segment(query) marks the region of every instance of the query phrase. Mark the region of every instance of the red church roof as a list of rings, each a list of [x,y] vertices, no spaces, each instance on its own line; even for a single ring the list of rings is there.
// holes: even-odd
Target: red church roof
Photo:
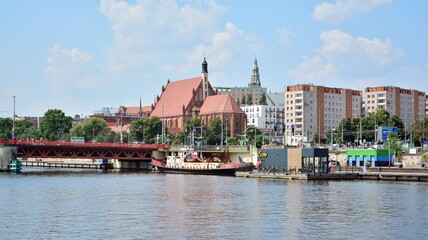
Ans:
[[[193,97],[193,90],[196,90],[202,81],[202,77],[196,77],[187,79],[171,82],[168,83],[155,106],[154,110],[151,112],[150,116],[164,117],[168,117],[179,116],[183,114],[183,105],[186,109],[188,107]]]
[[[224,94],[220,95],[216,95],[208,96],[201,107],[199,115],[203,115],[217,113],[240,113],[245,114],[242,110],[230,95],[231,94]]]

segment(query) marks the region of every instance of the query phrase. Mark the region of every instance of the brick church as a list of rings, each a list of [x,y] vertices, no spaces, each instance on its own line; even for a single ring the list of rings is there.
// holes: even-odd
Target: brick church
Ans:
[[[227,94],[218,95],[211,85],[208,79],[208,64],[205,58],[202,64],[202,72],[201,76],[172,82],[168,80],[166,86],[162,86],[162,91],[161,95],[157,97],[156,101],[150,113],[150,117],[156,116],[164,120],[168,131],[177,133],[182,130],[187,119],[200,118],[204,126],[208,126],[213,118],[217,117],[221,119],[225,127],[229,128],[232,137],[242,134],[246,126],[246,115],[231,96]]]

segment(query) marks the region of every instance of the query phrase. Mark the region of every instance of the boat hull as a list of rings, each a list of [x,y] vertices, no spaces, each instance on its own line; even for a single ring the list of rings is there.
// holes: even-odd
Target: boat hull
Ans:
[[[238,165],[236,164],[232,167],[227,167],[227,166],[214,169],[203,169],[181,168],[177,168],[167,167],[163,165],[156,161],[153,161],[152,164],[157,167],[158,172],[161,173],[183,174],[194,175],[210,175],[231,176],[235,176],[236,171],[252,170],[252,164],[248,164]]]

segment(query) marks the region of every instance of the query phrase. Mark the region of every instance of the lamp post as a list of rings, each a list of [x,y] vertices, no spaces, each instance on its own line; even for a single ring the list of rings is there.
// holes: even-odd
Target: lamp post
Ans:
[[[333,133],[335,130],[335,128],[333,128],[331,132],[331,146],[333,149],[333,142],[334,144],[333,137]]]
[[[324,104],[323,104],[317,109],[319,110],[318,113],[318,132],[319,136],[317,137],[319,137],[318,142],[320,146],[321,140],[321,117],[320,119],[321,111],[322,107],[323,109]]]
[[[95,139],[94,135],[95,137],[94,131],[95,133],[95,126],[93,126],[92,131],[93,131],[93,135],[92,142],[96,141],[95,140],[94,137]]]
[[[390,149],[391,145],[390,147],[391,144],[389,134],[388,132],[388,165],[390,168],[391,162]]]
[[[144,126],[142,126],[142,143],[144,144],[145,143],[144,134]],[[141,126],[140,125],[140,127],[141,127]]]
[[[377,119],[375,116],[375,120],[374,129],[375,127],[374,132],[374,141],[376,145],[377,143]]]
[[[425,138],[425,119],[422,113],[418,113],[416,114],[422,116],[421,120],[422,122],[422,127],[423,125],[422,130],[422,143]]]
[[[16,125],[15,120],[15,99],[16,99],[14,95],[13,98],[13,123],[12,134],[12,138],[15,142],[16,137],[15,134],[15,127],[16,129],[15,123]]]

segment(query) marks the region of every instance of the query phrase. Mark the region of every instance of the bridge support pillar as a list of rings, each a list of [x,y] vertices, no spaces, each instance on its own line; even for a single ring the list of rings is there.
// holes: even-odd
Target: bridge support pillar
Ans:
[[[12,160],[16,159],[17,151],[17,147],[2,145],[0,145],[0,171],[10,171],[10,167]]]
[[[116,160],[112,160],[113,167],[114,169],[125,170],[151,170],[151,165],[150,161],[132,160],[118,160],[114,159]]]

